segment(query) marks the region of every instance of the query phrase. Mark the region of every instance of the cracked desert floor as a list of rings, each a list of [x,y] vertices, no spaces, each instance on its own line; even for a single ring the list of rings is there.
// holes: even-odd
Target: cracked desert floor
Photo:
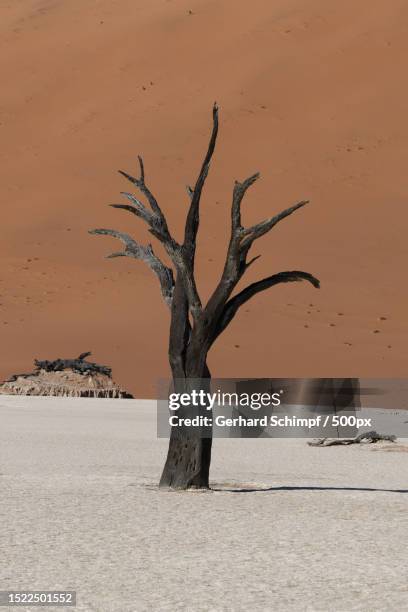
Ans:
[[[315,612],[381,612],[408,608],[406,545],[408,524],[407,453],[404,439],[389,452],[376,445],[317,448],[308,447],[305,439],[215,439],[211,477],[212,492],[159,492],[157,486],[168,443],[156,437],[155,401],[100,400],[0,397],[0,485],[1,589],[77,590],[77,608],[78,612]]]

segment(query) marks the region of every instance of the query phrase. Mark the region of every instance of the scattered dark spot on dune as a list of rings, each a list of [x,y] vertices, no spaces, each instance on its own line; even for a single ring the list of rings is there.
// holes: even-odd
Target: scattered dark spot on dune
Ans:
[[[334,327],[336,325],[333,323],[329,323],[330,328],[331,327]]]
[[[380,330],[376,329],[372,331],[374,332],[373,333],[375,334],[380,333]]]
[[[348,342],[344,342],[344,344],[348,346],[352,346],[352,343]]]
[[[342,312],[338,312],[337,314],[338,316],[342,316],[345,314]]]
[[[240,345],[237,344],[233,346],[235,346],[235,348],[240,348]]]
[[[387,320],[387,317],[383,316],[380,316],[378,319],[378,320],[383,321]]]

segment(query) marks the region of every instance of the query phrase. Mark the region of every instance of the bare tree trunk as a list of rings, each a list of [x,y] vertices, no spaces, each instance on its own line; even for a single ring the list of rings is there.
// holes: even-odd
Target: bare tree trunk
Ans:
[[[175,426],[171,428],[168,452],[167,457],[159,484],[160,488],[182,489],[209,489],[209,474],[211,459],[212,437],[212,427],[203,425],[202,427]],[[191,376],[181,379],[177,377],[178,372],[174,372],[175,376],[173,380],[174,390],[179,393],[189,393],[194,390],[198,391],[202,389],[209,392],[210,386],[210,373],[205,361],[201,371],[197,371],[194,362],[191,368],[187,366],[186,371]],[[187,406],[177,409],[177,415],[181,418],[190,418],[203,413],[192,406]],[[211,419],[213,412],[205,410],[206,416]]]

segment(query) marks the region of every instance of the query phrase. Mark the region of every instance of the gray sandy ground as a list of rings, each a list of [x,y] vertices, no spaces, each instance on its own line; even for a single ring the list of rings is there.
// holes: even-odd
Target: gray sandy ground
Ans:
[[[181,493],[158,492],[156,488],[168,442],[156,439],[154,402],[144,401],[1,397],[0,402],[0,524],[1,532],[0,589],[76,589],[78,610],[103,612],[182,611],[383,611],[408,610],[408,511],[407,452],[375,452],[363,446],[322,448],[309,448],[304,440],[216,440],[214,445],[211,492]]]

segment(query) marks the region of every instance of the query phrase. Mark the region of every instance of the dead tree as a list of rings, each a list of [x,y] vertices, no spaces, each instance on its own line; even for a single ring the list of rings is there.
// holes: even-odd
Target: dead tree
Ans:
[[[318,447],[316,446],[324,447],[340,445],[347,445],[365,443],[375,443],[379,441],[383,441],[396,442],[396,436],[387,434],[380,434],[375,431],[369,431],[358,435],[354,438],[336,439],[332,439],[324,438],[313,441],[309,441],[306,443],[310,446]]]
[[[110,367],[86,361],[86,357],[91,356],[91,351],[80,353],[79,358],[73,359],[58,359],[50,361],[51,360],[39,360],[35,359],[34,362],[37,370],[44,370],[48,372],[53,372],[62,371],[65,369],[70,369],[81,374],[86,374],[99,373],[111,377],[112,371]]]
[[[141,192],[148,202],[149,208],[131,193],[122,193],[129,203],[111,204],[115,208],[125,210],[140,218],[147,224],[149,231],[163,246],[172,264],[169,268],[154,253],[151,245],[142,246],[127,234],[110,229],[94,229],[89,233],[107,235],[118,239],[124,244],[124,250],[112,253],[108,258],[125,256],[144,261],[158,277],[162,295],[170,310],[169,361],[175,386],[179,389],[188,389],[192,380],[209,381],[210,375],[207,360],[208,353],[215,340],[227,327],[241,306],[258,293],[278,284],[306,280],[318,289],[320,283],[314,276],[306,272],[296,270],[277,273],[251,284],[233,296],[234,290],[248,268],[259,256],[248,259],[250,249],[256,240],[270,231],[281,221],[305,205],[308,201],[301,201],[273,216],[250,227],[243,227],[241,220],[241,204],[247,191],[259,178],[259,172],[240,182],[236,181],[233,190],[231,214],[231,233],[224,268],[220,279],[208,302],[203,305],[197,289],[194,269],[201,197],[216,144],[218,129],[218,108],[216,103],[213,108],[213,127],[208,149],[194,188],[188,186],[187,191],[190,202],[186,221],[183,241],[178,243],[171,234],[164,214],[156,199],[146,183],[143,161],[139,156],[140,174],[138,178],[121,171],[119,172]],[[177,489],[208,488],[211,453],[211,435],[206,437],[196,430],[173,427],[171,431],[168,454],[160,482],[160,486]]]

